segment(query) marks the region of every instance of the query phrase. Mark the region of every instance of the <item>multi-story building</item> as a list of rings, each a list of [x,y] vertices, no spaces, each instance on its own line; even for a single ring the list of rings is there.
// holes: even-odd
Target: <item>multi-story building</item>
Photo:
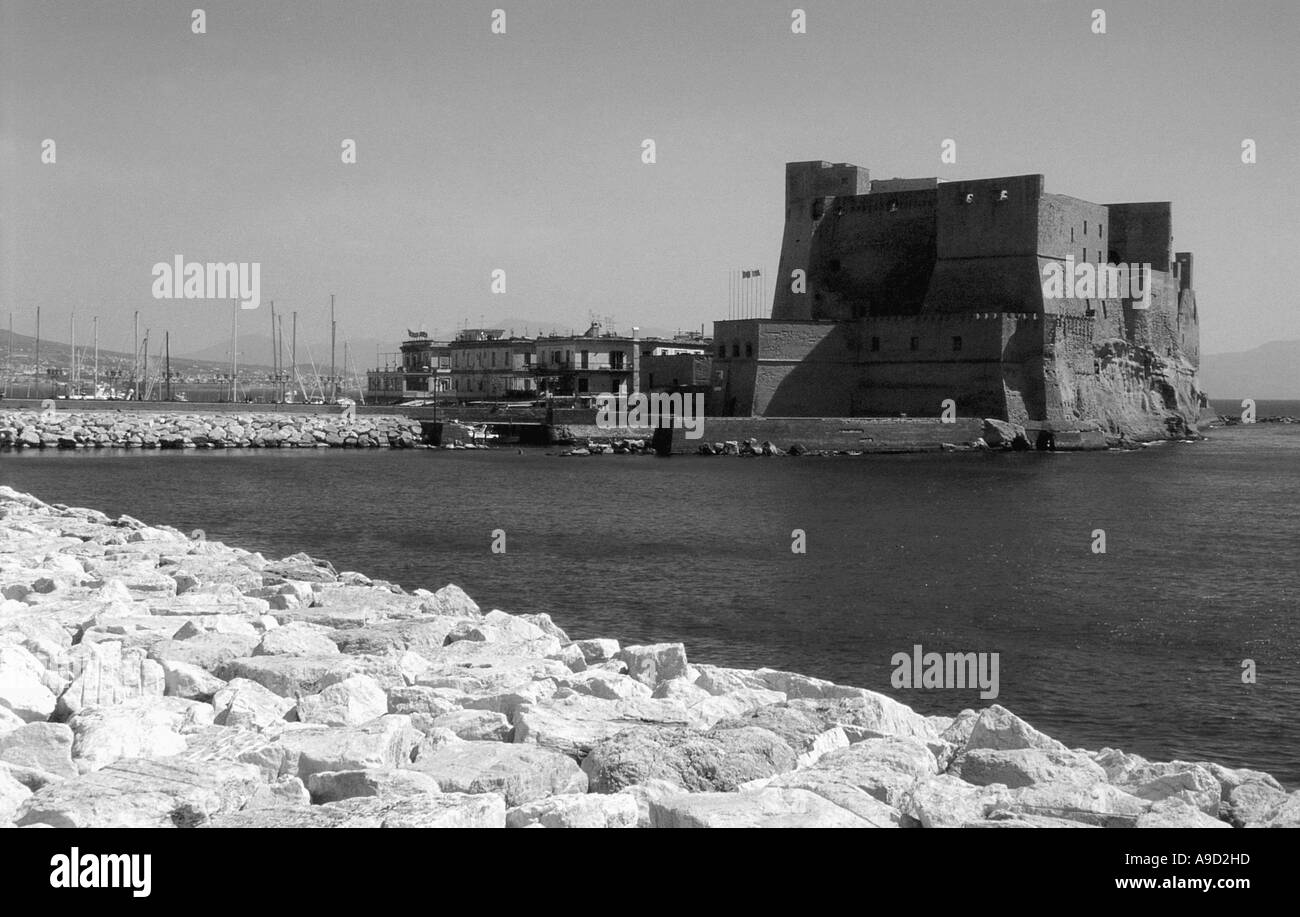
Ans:
[[[533,339],[509,336],[502,329],[464,329],[449,346],[451,387],[452,394],[461,400],[494,400],[531,398],[537,394],[538,386],[534,370],[535,345]]]
[[[416,333],[401,344],[397,364],[368,371],[366,400],[372,403],[390,403],[405,400],[445,397],[452,389],[450,343],[430,340],[426,334]]]
[[[580,335],[550,335],[538,338],[535,343],[536,357],[534,368],[539,392],[554,396],[577,396],[624,392],[631,393],[639,390],[639,366],[642,342],[636,338],[605,333],[599,323],[593,322],[586,332]]]

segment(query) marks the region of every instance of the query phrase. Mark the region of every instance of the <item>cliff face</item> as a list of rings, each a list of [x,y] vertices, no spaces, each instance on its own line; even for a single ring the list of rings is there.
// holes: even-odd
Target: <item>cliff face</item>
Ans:
[[[1074,361],[1049,353],[1043,364],[1049,402],[1058,401],[1054,422],[1064,429],[1074,422],[1078,429],[1096,429],[1131,440],[1147,440],[1195,435],[1204,402],[1195,364],[1181,351],[1164,357],[1147,347],[1119,339],[1097,341],[1092,347],[1093,364],[1083,373]]]

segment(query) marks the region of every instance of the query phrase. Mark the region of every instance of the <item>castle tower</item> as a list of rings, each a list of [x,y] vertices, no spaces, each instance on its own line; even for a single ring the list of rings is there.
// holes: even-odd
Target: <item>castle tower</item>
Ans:
[[[808,271],[813,239],[828,209],[829,199],[842,195],[866,194],[870,191],[869,170],[847,163],[832,164],[824,161],[786,163],[786,205],[784,231],[779,270],[774,285],[774,298],[772,316],[773,320],[806,320],[812,318],[812,289],[806,286],[803,293],[792,292],[793,272],[798,269]]]

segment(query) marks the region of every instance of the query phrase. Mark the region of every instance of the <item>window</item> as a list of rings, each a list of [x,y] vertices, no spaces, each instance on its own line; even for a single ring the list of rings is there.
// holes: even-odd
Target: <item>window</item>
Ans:
[[[654,385],[654,374],[649,372],[648,377],[648,388],[653,389]]]
[[[557,350],[553,352],[553,363],[557,365],[561,363],[561,351]]]
[[[530,352],[525,352],[523,355],[523,363],[525,367],[531,367],[533,354]]]
[[[585,377],[580,377],[578,380],[578,392],[585,393],[589,391],[589,380]]]
[[[877,352],[880,350],[881,342],[879,336],[873,336],[870,341],[870,350],[873,352]]]
[[[580,355],[581,359],[581,369],[589,369],[589,351],[583,350]]]
[[[1083,222],[1083,232],[1085,236],[1087,233],[1087,222],[1085,219]]]
[[[491,365],[495,368],[497,360],[496,359],[497,355],[496,351],[491,351]]]
[[[910,338],[910,351],[919,351],[919,338],[915,336]]]
[[[752,343],[745,343],[745,354],[746,358],[753,358],[753,348]]]
[[[738,341],[733,343],[732,348],[732,357],[740,357],[740,346]]]
[[[726,358],[726,344],[720,344],[718,350],[718,356],[721,360]]]
[[[610,353],[610,368],[616,371],[620,371],[624,369],[624,360],[625,354],[621,351],[614,351]]]
[[[959,353],[962,349],[962,336],[954,336],[952,339],[952,350]]]

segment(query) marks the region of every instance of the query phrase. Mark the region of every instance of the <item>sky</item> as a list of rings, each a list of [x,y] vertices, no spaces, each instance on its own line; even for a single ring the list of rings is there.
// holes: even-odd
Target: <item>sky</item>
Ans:
[[[0,319],[31,335],[40,305],[47,334],[66,339],[69,311],[76,309],[81,341],[98,314],[102,345],[130,350],[132,313],[143,327],[171,330],[174,352],[192,352],[229,336],[232,310],[227,301],[153,299],[153,265],[164,260],[260,262],[262,295],[324,337],[333,292],[342,337],[400,339],[409,327],[443,335],[505,315],[584,326],[590,316],[613,316],[613,327],[695,328],[727,316],[729,270],[748,268],[774,274],[782,240],[784,163],[799,160],[847,161],[870,169],[872,177],[929,176],[952,179],[1043,173],[1049,190],[1097,202],[1172,200],[1176,250],[1194,252],[1203,351],[1224,353],[1300,336],[1300,313],[1287,267],[1297,250],[1300,4],[1292,2],[1047,2],[1043,0],[803,2],[807,34],[791,32],[793,4],[753,0],[547,0],[472,2],[160,2],[0,0]],[[270,325],[264,307],[240,314],[241,329]],[[939,161],[943,140],[956,140],[956,163]],[[1257,163],[1240,161],[1245,138],[1256,141]],[[492,270],[505,270],[506,292],[491,292]],[[1106,34],[1091,31],[1096,7],[1106,10]],[[191,31],[196,6],[206,13],[206,34]],[[505,10],[505,35],[490,31],[496,8]],[[356,142],[356,163],[342,162],[343,140]],[[44,140],[55,140],[55,163],[42,163]],[[645,139],[655,141],[656,162],[641,161]]]

